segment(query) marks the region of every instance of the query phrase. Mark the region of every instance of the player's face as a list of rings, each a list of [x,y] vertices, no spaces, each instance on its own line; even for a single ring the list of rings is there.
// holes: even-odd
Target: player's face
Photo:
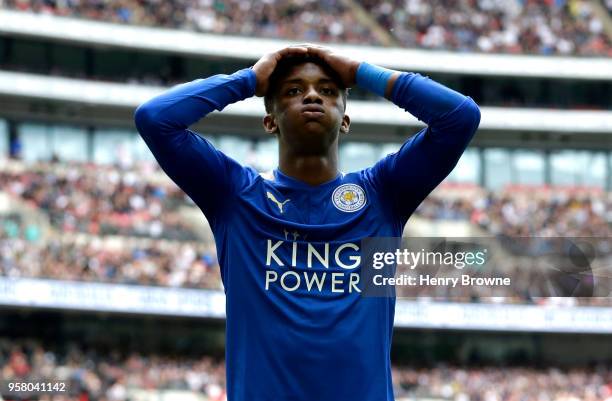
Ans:
[[[326,150],[337,138],[339,132],[348,132],[349,119],[344,113],[344,101],[342,95],[342,90],[321,67],[314,63],[305,63],[294,67],[285,77],[280,85],[276,96],[274,112],[263,120],[267,130],[271,132],[269,128],[276,129],[280,140],[291,146],[296,146],[302,151],[320,152]]]

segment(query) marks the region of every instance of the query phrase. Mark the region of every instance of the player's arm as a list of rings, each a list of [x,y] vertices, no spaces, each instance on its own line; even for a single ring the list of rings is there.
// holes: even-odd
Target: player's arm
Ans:
[[[262,96],[267,88],[267,81],[274,69],[278,60],[287,55],[305,53],[305,48],[291,47],[264,56],[251,68],[240,70],[230,75],[215,75],[205,79],[200,79],[177,86],[140,105],[135,112],[135,123],[139,132],[162,168],[202,209],[210,219],[231,195],[236,185],[240,185],[242,167],[237,163],[213,147],[210,142],[187,129],[215,109],[220,111],[228,105],[255,95]]]
[[[480,110],[472,99],[419,74],[395,71],[379,67],[368,63],[355,61],[336,53],[329,49],[317,46],[308,46],[309,51],[324,59],[331,67],[338,72],[345,85],[349,87],[355,84],[385,97],[427,124],[428,126],[406,141],[397,153],[387,156],[368,171],[374,184],[389,198],[393,199],[398,212],[405,219],[418,205],[453,169],[475,133],[480,121]]]
[[[361,63],[356,73],[357,83],[363,87],[375,89],[397,105],[428,125],[405,142],[399,151],[384,158],[371,169],[381,187],[394,199],[398,213],[405,219],[440,182],[444,180],[456,165],[478,128],[481,116],[479,108],[472,99],[419,74],[387,70],[365,63]]]
[[[162,168],[175,183],[184,190],[203,211],[210,220],[214,218],[221,200],[230,194],[232,182],[230,178],[233,167],[229,158],[213,147],[209,142],[187,128],[215,109],[222,110],[226,105],[253,96],[255,87],[255,78],[252,70],[244,69],[229,75],[215,75],[205,79],[200,79],[174,87],[142,104],[136,109],[134,117],[137,129]]]

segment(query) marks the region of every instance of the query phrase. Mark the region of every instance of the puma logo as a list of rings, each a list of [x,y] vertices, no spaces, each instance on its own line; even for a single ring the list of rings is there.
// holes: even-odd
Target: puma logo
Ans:
[[[282,203],[278,201],[272,193],[268,192],[267,193],[267,198],[274,202],[278,207],[281,214],[283,213],[283,208],[284,204],[290,201],[290,199],[288,199],[283,202]]]

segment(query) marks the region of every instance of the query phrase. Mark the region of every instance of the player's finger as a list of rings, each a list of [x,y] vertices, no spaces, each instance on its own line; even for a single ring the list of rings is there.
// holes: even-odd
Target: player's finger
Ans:
[[[315,44],[308,44],[306,47],[313,50],[328,51],[332,50],[328,47],[323,46]]]
[[[290,55],[305,54],[309,51],[306,47],[302,46],[290,46],[279,51],[279,54],[283,56]]]
[[[310,46],[306,49],[308,49],[308,53],[322,58],[328,53],[328,49],[321,47],[316,47]]]
[[[306,48],[298,47],[292,47],[290,48],[286,48],[281,50],[276,53],[276,57],[277,62],[284,58],[300,57],[304,57],[308,54],[308,50]]]

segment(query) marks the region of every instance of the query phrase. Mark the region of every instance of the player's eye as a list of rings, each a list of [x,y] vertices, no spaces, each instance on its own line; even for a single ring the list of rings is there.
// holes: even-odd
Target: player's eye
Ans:
[[[286,93],[289,95],[295,95],[299,93],[300,89],[301,88],[296,87],[292,87],[288,89]]]
[[[333,95],[335,94],[335,90],[332,88],[328,87],[324,87],[321,89],[321,93],[324,95]]]

